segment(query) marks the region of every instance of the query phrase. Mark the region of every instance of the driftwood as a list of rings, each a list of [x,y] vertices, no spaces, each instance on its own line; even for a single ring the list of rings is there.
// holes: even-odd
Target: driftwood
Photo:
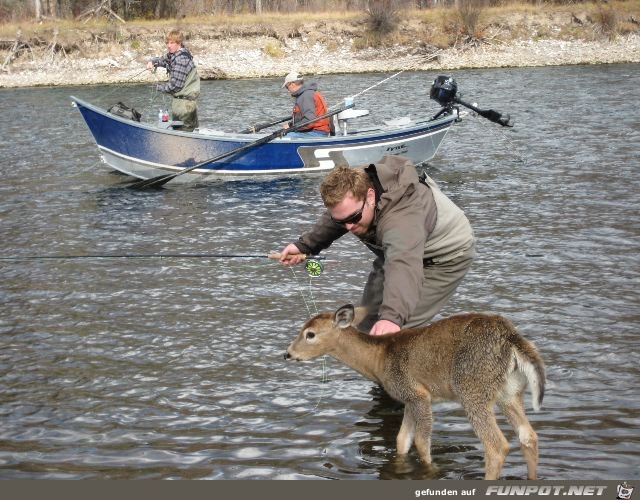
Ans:
[[[6,66],[15,58],[21,43],[18,39],[16,39],[13,44],[12,48],[10,49],[9,53],[5,59],[4,63],[0,69],[5,70]]]
[[[65,49],[63,45],[58,43],[58,38],[59,32],[56,28],[54,32],[54,37],[52,41],[47,48],[50,53],[50,58],[52,63],[55,58],[56,54],[61,53],[66,59],[67,54]]]
[[[21,40],[21,32],[22,31],[18,30],[15,40],[0,40],[0,46],[9,47],[9,52],[0,68],[1,71],[7,71],[7,67],[12,61],[18,57],[21,52],[28,50],[31,54],[33,59],[33,50],[29,44]]]
[[[68,54],[79,48],[75,44],[66,46],[60,39],[60,31],[56,28],[53,33],[52,39],[46,40],[34,35],[26,41],[22,39],[22,34],[19,29],[14,40],[0,39],[0,50],[6,51],[6,55],[0,67],[0,71],[8,72],[10,65],[24,53],[27,52],[31,55],[31,59],[36,62],[36,55],[41,62],[45,66],[54,62],[57,57],[68,58]]]
[[[84,23],[88,22],[92,18],[100,16],[101,14],[105,14],[108,17],[112,17],[121,22],[122,23],[127,23],[111,9],[111,0],[102,0],[99,4],[94,7],[88,9],[76,17],[76,20],[80,20],[84,18]]]

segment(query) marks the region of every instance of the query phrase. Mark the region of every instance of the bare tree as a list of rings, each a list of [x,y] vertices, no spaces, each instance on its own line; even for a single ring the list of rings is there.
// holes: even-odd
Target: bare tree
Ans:
[[[42,7],[41,0],[34,0],[35,14],[36,20],[40,20],[42,16]]]

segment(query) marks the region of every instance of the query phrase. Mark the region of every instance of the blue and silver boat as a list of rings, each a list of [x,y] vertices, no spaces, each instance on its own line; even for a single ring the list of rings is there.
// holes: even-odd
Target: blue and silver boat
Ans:
[[[386,155],[404,155],[419,164],[432,158],[458,115],[456,109],[449,109],[433,118],[395,120],[377,128],[355,131],[347,130],[347,121],[368,112],[364,110],[348,109],[338,115],[339,125],[336,135],[324,138],[290,138],[286,136],[252,147],[197,168],[176,178],[176,182],[202,181],[241,178],[252,176],[284,176],[325,172],[340,164],[358,166],[376,162]],[[192,132],[184,132],[123,118],[75,97],[71,97],[73,104],[78,108],[95,140],[103,160],[109,167],[140,179],[147,179],[167,174],[174,174],[212,158],[257,141],[268,134],[227,132],[203,129]]]

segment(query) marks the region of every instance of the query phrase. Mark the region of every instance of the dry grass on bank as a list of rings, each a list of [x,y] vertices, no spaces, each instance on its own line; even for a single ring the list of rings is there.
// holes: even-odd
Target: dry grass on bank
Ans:
[[[273,58],[281,57],[288,40],[296,38],[306,38],[329,47],[339,44],[336,40],[352,40],[354,49],[403,45],[415,47],[444,48],[524,40],[554,39],[567,40],[594,40],[619,36],[640,30],[640,3],[636,0],[610,0],[606,3],[593,2],[565,5],[548,4],[510,3],[497,7],[484,7],[476,0],[461,0],[461,7],[441,7],[423,10],[366,12],[339,12],[279,14],[187,17],[179,20],[108,22],[104,19],[87,22],[61,20],[7,24],[0,26],[0,63],[10,64],[11,60],[37,50],[67,55],[75,52],[86,56],[119,48],[137,50],[153,40],[161,40],[169,29],[177,27],[185,32],[187,39],[218,40],[237,38],[267,37],[273,40],[260,48]]]
[[[251,14],[186,17],[181,19],[141,20],[130,21],[124,24],[103,18],[93,19],[87,22],[68,20],[53,20],[49,19],[39,23],[28,21],[0,24],[0,39],[12,38],[19,29],[26,38],[46,35],[57,28],[60,32],[83,31],[138,30],[163,33],[176,26],[185,31],[194,30],[199,28],[214,29],[233,32],[245,30],[249,26],[258,27],[267,27],[275,29],[293,29],[307,23],[332,22],[340,21],[349,23],[364,18],[363,12],[329,12],[321,13],[267,14],[260,16]]]

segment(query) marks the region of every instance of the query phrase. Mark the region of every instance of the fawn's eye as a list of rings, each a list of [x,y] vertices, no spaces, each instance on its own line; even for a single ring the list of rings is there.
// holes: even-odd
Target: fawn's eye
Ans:
[[[307,332],[306,334],[306,338],[307,340],[311,340],[315,338],[315,333],[313,332]]]

